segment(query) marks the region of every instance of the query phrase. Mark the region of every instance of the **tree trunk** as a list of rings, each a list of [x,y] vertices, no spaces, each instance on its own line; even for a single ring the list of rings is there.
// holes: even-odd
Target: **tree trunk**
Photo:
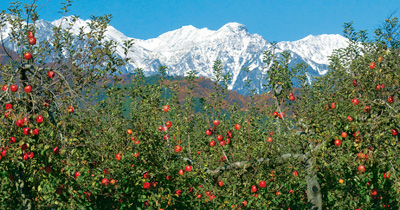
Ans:
[[[22,203],[22,209],[27,210],[34,209],[32,200],[30,194],[31,190],[30,189],[26,184],[25,180],[23,176],[23,172],[17,168],[15,169],[16,181],[16,187],[20,195]],[[24,87],[28,85],[28,78],[26,74],[30,66],[28,65],[29,66],[24,66],[20,68],[21,72],[20,79]],[[29,93],[28,98],[28,104],[27,113],[31,113],[33,106],[33,100],[31,95]]]
[[[306,161],[305,166],[307,174],[306,176],[307,188],[308,205],[310,210],[322,210],[322,198],[321,191],[319,183],[317,179],[317,176],[314,170],[312,159],[313,158],[310,158]]]

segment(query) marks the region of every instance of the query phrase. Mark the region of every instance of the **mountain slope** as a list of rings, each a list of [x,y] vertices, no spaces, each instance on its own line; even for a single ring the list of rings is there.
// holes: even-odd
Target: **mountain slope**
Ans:
[[[153,75],[157,73],[157,67],[164,65],[168,67],[168,75],[175,76],[185,76],[189,70],[195,70],[198,76],[202,76],[214,79],[212,68],[215,60],[221,60],[224,67],[224,71],[232,74],[232,82],[228,88],[243,94],[247,92],[244,88],[245,78],[252,79],[252,86],[256,89],[258,93],[263,92],[263,85],[267,82],[265,78],[267,70],[263,61],[263,51],[269,48],[272,44],[258,34],[250,34],[244,25],[237,23],[228,23],[216,31],[205,28],[199,29],[192,26],[184,26],[179,29],[164,33],[156,38],[146,40],[136,39],[132,50],[135,51],[127,55],[135,62],[120,70],[124,73],[132,73],[134,68],[142,67],[146,75]],[[280,53],[285,50],[289,50],[293,58],[291,66],[301,62],[307,63],[310,67],[307,71],[309,78],[325,74],[328,70],[327,66],[328,62],[328,57],[334,49],[342,48],[347,46],[347,39],[339,35],[324,35],[314,36],[310,35],[300,40],[292,42],[278,42],[276,52]],[[73,17],[67,17],[63,20],[58,20],[51,22],[41,20],[37,22],[37,34],[38,40],[45,39],[50,39],[52,32],[51,28],[60,24],[66,27]],[[122,57],[122,41],[129,39],[133,39],[126,36],[111,26],[109,26],[106,35],[106,39],[113,40],[119,43],[118,52]],[[71,28],[74,34],[79,34],[79,27],[86,25],[90,21],[78,19],[77,23]],[[250,69],[249,75],[240,70],[247,67]],[[6,46],[13,49],[6,35]]]

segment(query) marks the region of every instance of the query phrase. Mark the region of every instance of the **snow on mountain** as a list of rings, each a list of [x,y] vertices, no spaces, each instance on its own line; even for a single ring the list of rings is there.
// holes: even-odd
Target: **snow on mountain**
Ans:
[[[233,78],[229,88],[245,94],[244,86],[246,78],[252,79],[252,85],[259,93],[263,91],[263,84],[267,84],[265,63],[263,63],[263,51],[269,48],[272,44],[258,34],[250,34],[247,30],[246,26],[238,23],[228,23],[217,30],[210,30],[206,28],[199,29],[191,25],[182,27],[178,29],[164,33],[156,38],[146,40],[134,39],[133,51],[127,55],[135,62],[120,70],[124,73],[133,72],[133,69],[139,67],[143,69],[146,75],[152,75],[157,73],[157,67],[163,65],[168,67],[167,71],[169,75],[178,75],[183,76],[190,70],[195,70],[199,76],[214,78],[212,67],[215,60],[221,60],[224,67],[224,71],[232,74]],[[309,67],[307,71],[309,78],[327,73],[328,58],[334,49],[342,48],[347,46],[347,39],[339,35],[323,35],[314,36],[310,35],[300,40],[291,42],[285,41],[277,43],[276,53],[280,53],[285,50],[290,51],[293,58],[291,65],[302,62],[308,63]],[[70,15],[63,20],[57,20],[50,22],[43,20],[37,21],[37,35],[38,39],[50,39],[52,32],[52,27],[62,24],[63,27],[67,27],[72,18]],[[124,40],[131,39],[123,34],[112,26],[108,26],[108,30],[105,34],[107,39],[116,41],[119,45],[117,51],[120,56],[123,56],[122,44]],[[77,35],[80,27],[85,26],[90,21],[78,19],[75,25],[72,26],[72,32]],[[246,67],[251,70],[247,76],[245,71],[240,71]],[[3,28],[3,35],[8,36],[7,27],[5,32]]]

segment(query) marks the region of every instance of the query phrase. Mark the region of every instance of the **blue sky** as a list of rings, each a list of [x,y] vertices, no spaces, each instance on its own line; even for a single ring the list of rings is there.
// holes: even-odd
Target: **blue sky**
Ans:
[[[245,25],[250,33],[256,33],[261,35],[269,41],[293,41],[303,38],[308,35],[331,34],[342,34],[342,27],[345,22],[353,21],[357,30],[368,30],[369,34],[386,18],[393,12],[400,18],[400,0],[283,0],[279,1],[261,0],[95,0],[74,0],[69,15],[78,15],[84,19],[88,19],[92,15],[113,14],[113,19],[110,24],[129,37],[143,39],[154,38],[165,32],[173,30],[185,25],[192,25],[198,28],[207,28],[216,30],[228,22],[237,22]],[[40,0],[36,3],[41,7],[46,4],[39,13],[41,19],[52,21],[61,17],[58,12],[63,0]],[[0,10],[7,9],[11,0],[0,0]],[[30,3],[32,0],[19,0],[23,3]]]

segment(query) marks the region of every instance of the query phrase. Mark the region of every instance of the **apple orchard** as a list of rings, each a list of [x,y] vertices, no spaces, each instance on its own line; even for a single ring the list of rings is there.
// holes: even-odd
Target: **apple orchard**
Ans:
[[[290,52],[274,53],[274,45],[263,54],[268,71],[268,81],[263,94],[256,94],[249,79],[246,84],[250,99],[242,108],[237,104],[223,104],[232,75],[224,74],[222,62],[216,60],[213,67],[214,88],[210,97],[197,99],[193,95],[196,71],[188,69],[187,92],[183,102],[179,100],[178,82],[166,83],[166,66],[158,67],[159,79],[155,84],[146,84],[143,69],[136,69],[130,85],[122,84],[119,69],[132,60],[126,57],[134,41],[124,41],[125,57],[117,55],[117,43],[104,37],[111,15],[94,17],[77,34],[71,30],[77,18],[53,28],[51,39],[42,40],[36,36],[37,6],[12,3],[8,10],[0,13],[1,34],[8,26],[10,47],[1,42],[9,62],[1,66],[0,169],[0,209],[289,209],[400,209],[399,148],[398,137],[399,131],[400,49],[398,18],[390,17],[374,33],[374,38],[368,38],[364,31],[356,32],[350,23],[344,25],[344,34],[348,40],[348,47],[334,51],[330,58],[329,73],[314,79],[311,86],[308,81],[305,64],[289,65],[291,58]],[[60,12],[64,16],[68,11],[71,3],[67,0]],[[201,110],[194,109],[198,101]]]

